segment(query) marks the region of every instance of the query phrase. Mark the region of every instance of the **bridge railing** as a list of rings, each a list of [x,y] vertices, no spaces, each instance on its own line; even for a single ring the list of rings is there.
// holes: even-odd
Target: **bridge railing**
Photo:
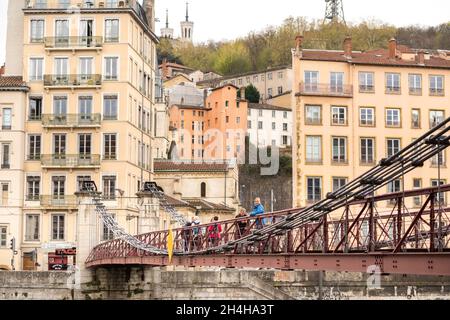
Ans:
[[[250,240],[235,246],[234,242],[262,232],[261,225],[267,226],[287,219],[301,209],[293,209],[260,215],[255,218],[247,217],[188,227],[173,229],[174,251],[176,255],[189,255],[215,253],[219,251],[240,254],[332,253],[417,251],[438,252],[450,249],[450,209],[443,206],[442,200],[450,190],[450,185],[382,195],[349,202],[344,210],[284,231],[272,232],[265,241]],[[92,252],[88,261],[96,261],[105,259],[143,257],[151,254],[133,248],[122,240],[118,239],[98,245]],[[164,230],[136,236],[141,242],[166,251],[169,230]],[[422,207],[411,210],[405,206],[406,198],[422,196],[424,200]],[[382,201],[395,204],[389,208],[384,205],[379,205]],[[220,235],[218,238],[216,226],[220,226]]]

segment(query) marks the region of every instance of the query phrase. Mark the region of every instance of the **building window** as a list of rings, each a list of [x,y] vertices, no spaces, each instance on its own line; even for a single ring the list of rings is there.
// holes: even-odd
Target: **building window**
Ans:
[[[429,79],[430,85],[429,83],[430,89],[430,95],[437,95],[439,96],[444,95],[444,77],[440,75],[431,75]]]
[[[42,97],[30,97],[29,100],[29,120],[41,120],[42,116]]]
[[[33,19],[32,21],[31,19],[31,26],[30,37],[31,35],[30,42],[33,43],[40,43],[44,41],[44,20],[37,20]]]
[[[276,123],[274,122],[272,122],[272,130],[276,130]]]
[[[306,123],[304,124],[309,125],[320,125],[322,124],[321,113],[321,106],[314,106],[308,105],[304,108],[306,108],[306,118],[305,116]]]
[[[331,72],[330,77],[330,88],[331,92],[336,93],[342,93],[343,91],[343,83],[344,73],[338,72]]]
[[[422,179],[418,178],[414,178],[413,181],[413,189],[417,190],[422,188]],[[422,197],[420,196],[415,196],[413,199],[414,206],[421,206],[422,204]]]
[[[8,205],[9,195],[9,184],[7,183],[2,183],[1,186],[2,197],[1,198],[1,204],[2,206],[6,206]]]
[[[322,161],[322,138],[319,136],[307,136],[306,139],[306,162],[315,164],[323,162]]]
[[[360,156],[360,160],[362,164],[373,164],[375,161],[375,139],[373,138],[361,138],[360,141],[360,148],[361,152]]]
[[[283,123],[283,131],[288,131],[288,124],[287,123]]]
[[[11,130],[12,128],[12,109],[10,108],[3,108],[2,113],[2,130]]]
[[[29,147],[28,150],[28,160],[40,160],[41,156],[41,135],[29,135],[28,142]]]
[[[201,184],[201,197],[204,198],[206,197],[206,184],[207,183],[203,182]]]
[[[0,226],[0,248],[5,248],[7,245],[7,227],[5,226]]]
[[[26,220],[25,224],[26,224],[25,236],[25,240],[28,241],[39,241],[40,237],[40,217],[39,215],[31,214],[27,214],[26,216]]]
[[[337,191],[343,187],[347,184],[347,178],[341,177],[333,177],[332,183],[333,183],[332,193]]]
[[[387,188],[388,194],[392,193],[396,193],[402,191],[402,184],[401,180],[398,179],[390,182],[389,181]],[[390,200],[392,204],[392,201],[395,203],[396,200]]]
[[[240,124],[240,117],[236,117],[236,123],[239,124]]]
[[[117,95],[105,95],[104,98],[104,105],[103,116],[104,120],[117,120],[118,118],[118,99]]]
[[[320,177],[308,177],[307,180],[307,202],[312,203],[320,201],[322,196],[322,178]]]
[[[1,169],[9,169],[10,167],[10,144],[8,143],[2,143],[1,146]]]
[[[273,89],[272,88],[268,88],[268,97],[269,99],[272,98],[273,94]]]
[[[64,201],[65,197],[65,187],[66,177],[64,176],[56,176],[52,177],[52,199],[53,201],[58,200]]]
[[[263,129],[263,122],[262,121],[258,121],[258,129]]]
[[[434,128],[440,124],[444,121],[444,111],[442,110],[434,110],[430,111],[430,128]]]
[[[272,80],[273,79],[273,75],[271,72],[267,74],[267,76],[268,80]]]
[[[317,91],[318,87],[318,81],[319,73],[316,71],[305,71],[304,75],[305,79],[305,91],[309,92],[313,92]]]
[[[104,79],[107,80],[118,80],[118,57],[105,57],[105,72]]]
[[[272,118],[275,118],[276,116],[276,112],[274,109],[272,112]]]
[[[418,74],[409,74],[409,93],[412,95],[418,95],[422,94],[422,75]]]
[[[401,140],[399,139],[387,139],[387,156],[390,157],[394,155],[400,151],[401,147]]]
[[[253,78],[253,82],[256,83],[258,82],[258,75],[254,75]]]
[[[411,125],[412,129],[420,129],[420,109],[412,109],[411,116]]]
[[[258,116],[261,117],[263,116],[263,110],[261,109],[259,110],[258,111]]]
[[[374,92],[374,73],[370,72],[360,72],[359,75],[359,88],[360,92],[367,92],[371,93]]]
[[[252,121],[248,120],[248,129],[251,129],[252,127]]]
[[[238,80],[238,85],[240,85],[241,86],[243,82],[242,78],[241,78],[239,79]]]
[[[283,79],[283,72],[281,71],[279,72],[278,73],[278,79]]]
[[[280,86],[276,89],[278,90],[278,95],[281,95],[283,92],[283,88],[284,87]]]
[[[432,166],[445,166],[446,162],[445,155],[445,150],[444,150],[440,152],[439,153],[432,157],[431,162]]]
[[[287,146],[288,144],[288,136],[284,135],[282,137],[282,145]]]
[[[92,135],[90,134],[80,134],[78,135],[79,149],[79,154],[80,160],[90,160],[91,158],[92,144]]]
[[[368,126],[370,127],[375,126],[375,109],[373,108],[362,107],[364,108],[360,108],[360,126]]]
[[[446,193],[444,192],[442,192],[438,194],[437,199],[439,204],[442,205],[446,205]],[[434,187],[442,186],[446,184],[446,180],[442,180],[441,178],[440,182],[438,179],[434,179],[432,180],[431,181],[431,186]]]
[[[401,126],[400,109],[386,109],[386,126],[389,127],[399,127]]]
[[[104,160],[117,160],[117,134],[104,134]]]
[[[83,176],[77,176],[77,192],[83,190],[83,186],[85,182],[92,181],[92,180],[91,176],[87,175]]]
[[[337,163],[346,163],[347,161],[347,138],[343,137],[333,137],[332,140],[332,162]]]
[[[119,40],[119,20],[117,19],[106,19],[105,22],[105,42],[118,42]]]
[[[56,215],[52,215],[52,240],[55,241],[60,241],[65,239],[64,235],[65,233],[65,215],[61,214],[54,214]]]
[[[396,73],[387,73],[386,76],[386,93],[400,93],[401,91],[401,85],[400,78],[400,74]]]
[[[283,118],[286,119],[288,118],[288,113],[289,112],[285,111],[283,113]]]
[[[103,176],[103,196],[105,200],[115,200],[116,198],[115,192],[116,188],[116,177],[114,176]]]
[[[332,125],[347,125],[347,107],[332,107]]]
[[[30,60],[29,81],[42,81],[43,79],[43,63],[44,59],[42,58],[30,58]]]
[[[28,176],[27,179],[27,191],[26,200],[29,201],[39,201],[40,193],[40,179],[42,179],[38,176]]]
[[[229,116],[226,116],[226,123],[229,123]]]
[[[114,240],[114,234],[104,222],[103,224],[103,230],[102,239],[103,241],[107,241]],[[114,214],[112,214],[113,219],[116,220],[116,218]]]

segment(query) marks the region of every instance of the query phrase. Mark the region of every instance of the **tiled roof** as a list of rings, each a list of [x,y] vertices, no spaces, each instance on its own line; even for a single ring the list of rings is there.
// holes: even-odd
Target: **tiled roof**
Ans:
[[[292,66],[288,65],[282,65],[284,66],[280,66],[267,69],[266,70],[254,71],[238,74],[220,77],[218,78],[207,80],[202,81],[198,82],[199,85],[203,84],[208,83],[212,81],[221,81],[231,79],[259,74],[264,73],[270,72],[287,69],[292,69]]]
[[[167,67],[177,68],[185,70],[190,70],[194,71],[194,69],[188,67],[180,64],[168,62],[166,64]],[[159,65],[159,68],[162,68],[164,65],[164,63]]]
[[[212,110],[207,108],[206,108],[202,106],[185,105],[178,104],[175,104],[171,106],[179,107],[177,108],[181,109],[196,110],[200,110],[205,111]]]
[[[389,56],[388,50],[383,49],[364,52],[353,52],[351,58],[345,56],[343,51],[306,50],[302,50],[302,60],[322,61],[339,62],[346,62],[354,64],[371,65],[397,66],[400,67],[418,67],[439,68],[450,69],[450,61],[438,56],[431,54],[429,59],[425,59],[424,64],[420,64],[417,55],[415,60],[404,60],[399,57],[392,59]],[[403,46],[398,46],[397,51],[405,53],[415,53],[419,50],[413,50]]]
[[[155,172],[224,172],[228,171],[229,165],[226,163],[202,162],[191,162],[191,163],[179,161],[180,162],[168,161],[154,161],[154,168]]]
[[[166,194],[164,196],[168,204],[174,207],[189,207],[190,205],[188,202],[171,197]]]
[[[0,79],[0,90],[3,91],[27,91],[30,89],[20,76],[6,76],[8,77],[1,76]]]
[[[221,204],[212,203],[202,199],[183,199],[187,202],[193,207],[196,208],[202,208],[199,210],[212,211],[234,211],[236,210],[232,208]]]
[[[282,107],[268,104],[250,103],[249,104],[249,108],[252,109],[258,109],[269,110],[288,111],[292,111],[291,108],[286,107]]]
[[[239,87],[235,86],[237,85],[229,84],[225,84],[223,85],[212,89],[212,91],[216,91],[224,88],[229,86],[233,87],[238,90],[239,90]]]

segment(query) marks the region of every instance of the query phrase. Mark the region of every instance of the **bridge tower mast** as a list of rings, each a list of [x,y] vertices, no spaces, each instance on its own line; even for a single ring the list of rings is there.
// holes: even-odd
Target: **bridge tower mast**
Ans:
[[[325,0],[326,4],[326,6],[325,17],[324,22],[335,22],[346,23],[345,20],[343,5],[343,0]]]

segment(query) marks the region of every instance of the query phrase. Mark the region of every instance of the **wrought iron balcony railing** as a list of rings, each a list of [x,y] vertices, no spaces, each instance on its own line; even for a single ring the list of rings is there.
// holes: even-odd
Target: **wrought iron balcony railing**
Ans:
[[[315,84],[308,84],[301,82],[299,90],[300,95],[326,96],[347,97],[353,97],[353,85],[336,85],[319,83]]]
[[[102,82],[102,78],[100,74],[90,74],[86,75],[74,74],[66,75],[44,75],[44,86],[49,87],[97,87],[101,86]]]
[[[79,36],[75,37],[44,37],[44,43],[45,47],[50,49],[75,48],[93,48],[97,49],[102,48],[103,44],[103,37],[99,36]]]
[[[100,167],[100,155],[92,155],[94,154],[86,155],[78,155],[56,154],[51,155],[41,155],[41,164],[43,168],[79,168]]]
[[[132,9],[141,19],[143,14],[143,9],[137,0],[25,0],[25,10],[50,10],[54,11],[61,10],[69,10],[73,11],[78,10],[117,9]]]
[[[44,196],[40,196],[40,202],[42,207],[53,207],[57,208],[66,207],[77,207],[76,196],[70,195],[46,195]]]
[[[43,127],[99,127],[101,124],[101,114],[61,114],[63,115],[55,114],[42,114],[42,123]]]

